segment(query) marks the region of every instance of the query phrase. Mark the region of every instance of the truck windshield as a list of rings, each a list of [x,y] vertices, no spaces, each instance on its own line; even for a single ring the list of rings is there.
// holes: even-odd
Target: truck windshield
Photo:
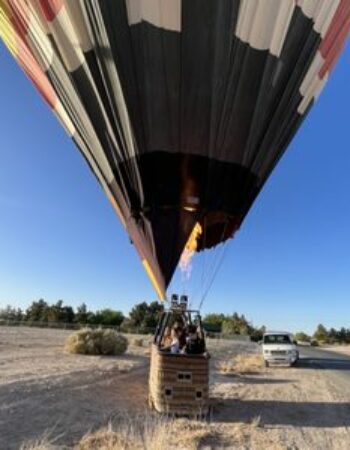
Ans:
[[[270,334],[272,335],[268,335],[264,336],[264,340],[263,341],[264,344],[291,344],[291,341],[289,336],[284,334]]]

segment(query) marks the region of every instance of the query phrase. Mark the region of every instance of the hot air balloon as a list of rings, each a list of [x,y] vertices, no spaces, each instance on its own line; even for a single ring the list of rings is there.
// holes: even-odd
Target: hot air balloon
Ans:
[[[162,299],[189,238],[199,252],[231,238],[240,226],[256,197],[327,81],[328,76],[343,46],[350,27],[350,0],[34,0],[0,0],[0,34],[6,45],[38,89],[74,141],[109,198],[132,241],[158,294]]]

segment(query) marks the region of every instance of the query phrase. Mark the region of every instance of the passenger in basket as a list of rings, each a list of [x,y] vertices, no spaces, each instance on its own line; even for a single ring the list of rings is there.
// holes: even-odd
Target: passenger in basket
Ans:
[[[203,337],[199,335],[199,334],[195,325],[189,325],[188,328],[188,335],[186,344],[185,349],[185,353],[188,354],[203,354],[205,351],[205,346]]]
[[[180,350],[184,350],[184,349],[186,345],[188,335],[187,330],[185,327],[180,327],[179,338],[179,342]]]
[[[167,326],[164,331],[164,334],[161,343],[161,348],[169,348],[171,345],[172,340],[171,333],[171,327]]]
[[[171,330],[171,334],[170,345],[166,346],[165,346],[160,350],[166,351],[170,351],[170,352],[175,354],[180,352],[180,339],[179,339],[182,329],[178,327],[174,326]]]
[[[182,320],[179,320],[174,323],[173,328],[178,330],[179,345],[179,349],[182,350],[183,350],[186,344],[187,336],[187,331]]]
[[[170,352],[173,353],[179,353],[180,351],[180,337],[182,330],[182,329],[178,327],[174,327],[172,330],[171,335],[172,339],[170,348]]]

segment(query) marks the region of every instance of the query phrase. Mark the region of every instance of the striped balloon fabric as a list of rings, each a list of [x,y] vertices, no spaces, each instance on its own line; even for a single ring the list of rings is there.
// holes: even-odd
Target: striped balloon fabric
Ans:
[[[128,233],[159,296],[163,297],[188,239],[195,227],[202,232],[197,238],[197,250],[209,248],[231,237],[239,227],[261,188],[325,84],[348,35],[350,24],[350,0],[0,0],[0,31],[2,39],[73,139],[106,193]]]

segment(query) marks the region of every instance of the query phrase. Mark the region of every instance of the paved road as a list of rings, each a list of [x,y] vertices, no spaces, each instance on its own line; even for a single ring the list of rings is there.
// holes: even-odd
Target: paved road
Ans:
[[[350,356],[345,355],[312,347],[307,347],[299,346],[300,356],[300,360],[298,364],[301,367],[305,368],[326,370],[333,372],[330,374],[342,380],[342,382],[348,384],[350,390]]]

